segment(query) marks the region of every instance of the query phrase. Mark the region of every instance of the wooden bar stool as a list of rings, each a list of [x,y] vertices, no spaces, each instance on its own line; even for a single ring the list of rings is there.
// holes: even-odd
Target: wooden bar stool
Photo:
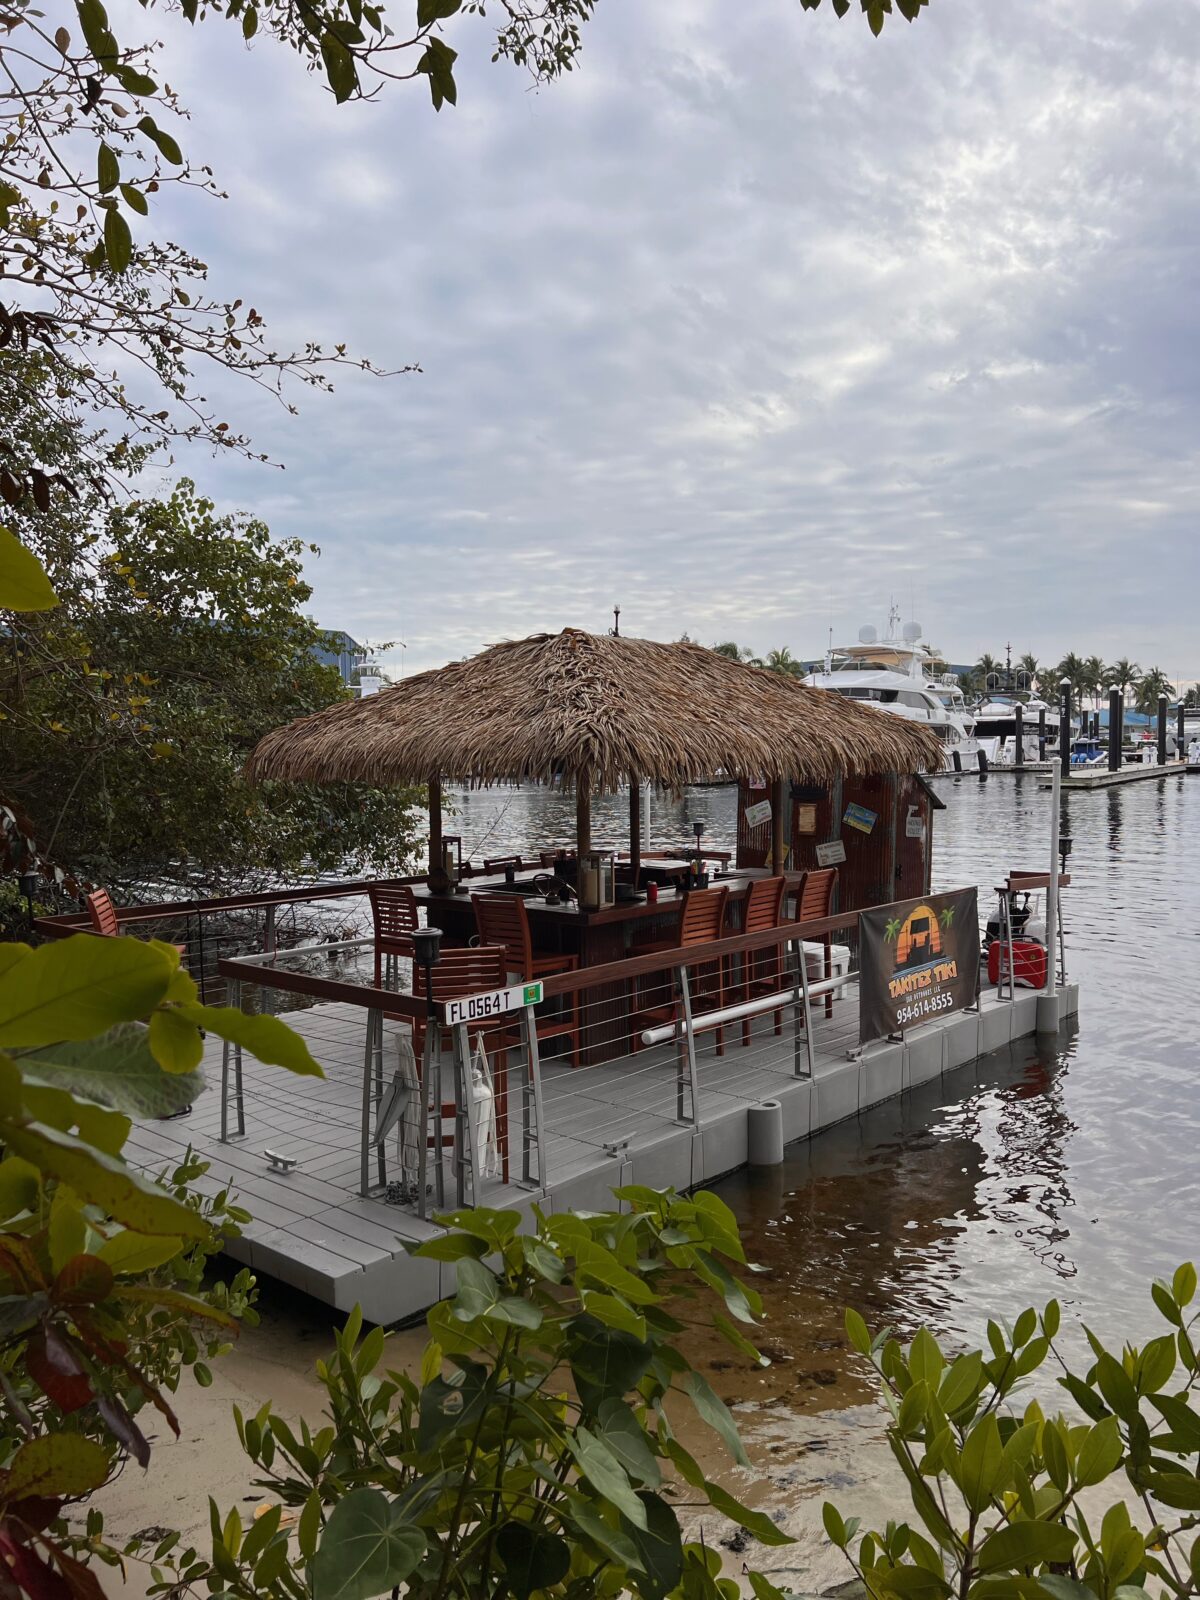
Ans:
[[[507,986],[507,956],[500,944],[440,950],[438,962],[432,967],[430,988],[436,1005],[474,993],[487,993]],[[519,1034],[513,1026],[488,1019],[466,1025],[471,1047],[479,1037],[495,1063],[494,1080],[497,1142],[501,1157],[503,1182],[509,1181],[507,1083],[509,1050],[519,1046]],[[427,1023],[423,1016],[412,1020],[413,1048],[420,1080]],[[426,1000],[425,969],[414,965],[414,998]],[[441,1121],[453,1120],[456,1109],[453,1101],[440,1105]],[[439,1048],[448,1048],[451,1042],[451,1029],[440,1028]],[[453,1136],[442,1135],[442,1145],[453,1144]]]
[[[743,953],[741,975],[736,987],[739,1001],[743,1003],[760,996],[780,992],[784,986],[784,968],[783,949],[782,945],[755,951],[748,950]],[[780,875],[754,881],[746,897],[743,930],[746,934],[780,926],[786,879]],[[752,1019],[748,1017],[742,1019],[743,1046],[750,1043]],[[782,1033],[782,1008],[773,1012],[775,1035]]]
[[[825,919],[830,916],[834,894],[838,880],[837,867],[805,872],[797,894],[796,922]],[[824,949],[823,975],[826,980],[832,978],[832,938],[828,933],[818,938]],[[833,1013],[833,991],[827,991],[825,998],[825,1016],[830,1019]],[[804,949],[800,950],[801,959],[805,958]]]
[[[674,950],[717,941],[723,936],[729,889],[724,886],[689,892],[684,895],[677,936],[673,939],[638,947],[638,954]],[[677,1021],[679,1000],[670,995],[665,1003],[648,1005],[636,1011],[633,1037],[633,1050],[640,1048],[640,1034],[643,1028]],[[700,999],[715,998],[715,1005],[703,1009],[721,1009],[724,1003],[724,962],[719,959],[696,970],[696,977],[712,972],[715,982],[711,989],[696,986],[692,995],[694,1011],[700,1009],[695,1003]],[[716,1031],[716,1055],[724,1054],[724,1028],[719,1026]]]
[[[579,956],[562,953],[536,955],[533,950],[530,927],[524,900],[517,894],[496,893],[471,897],[480,939],[486,945],[501,945],[506,952],[508,973],[525,983],[553,974],[576,971],[579,966]],[[580,1031],[578,991],[565,998],[560,1015],[536,1019],[538,1042],[561,1037],[569,1038],[572,1065],[580,1065]]]
[[[394,975],[399,958],[413,960],[412,932],[419,927],[418,907],[411,888],[405,885],[393,886],[374,885],[368,890],[374,922],[375,957],[374,964],[374,985],[381,988],[386,958],[389,976]]]

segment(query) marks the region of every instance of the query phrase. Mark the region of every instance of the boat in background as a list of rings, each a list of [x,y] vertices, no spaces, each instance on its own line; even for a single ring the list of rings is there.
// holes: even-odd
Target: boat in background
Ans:
[[[974,720],[956,675],[946,670],[944,661],[922,641],[922,629],[916,622],[905,623],[897,635],[900,613],[892,606],[887,637],[880,639],[873,625],[861,628],[857,644],[827,652],[823,669],[809,674],[803,682],[848,698],[875,704],[882,710],[931,726],[944,744],[943,772],[964,769],[977,764],[979,747],[975,737]]]

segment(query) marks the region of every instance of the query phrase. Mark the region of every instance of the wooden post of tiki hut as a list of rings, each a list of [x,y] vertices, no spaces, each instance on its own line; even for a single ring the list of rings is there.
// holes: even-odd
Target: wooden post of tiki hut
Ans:
[[[640,781],[674,791],[716,777],[766,773],[772,780],[771,858],[776,872],[788,864],[791,783],[827,784],[841,777],[939,769],[942,749],[934,732],[869,706],[730,659],[692,643],[667,643],[566,630],[495,645],[464,661],[410,677],[363,699],[336,704],[264,736],[246,764],[250,780],[428,784],[431,867],[441,863],[441,790],[447,780],[477,785],[560,781],[575,785],[577,846],[581,856],[590,851],[592,794],[615,793],[626,778],[630,784],[630,854],[640,861]]]

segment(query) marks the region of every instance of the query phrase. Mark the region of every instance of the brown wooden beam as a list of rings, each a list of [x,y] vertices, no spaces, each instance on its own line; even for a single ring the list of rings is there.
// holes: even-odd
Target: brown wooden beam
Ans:
[[[430,871],[441,867],[443,846],[442,789],[440,779],[435,776],[429,779],[428,788],[429,834],[429,867]]]
[[[772,873],[777,874],[785,871],[787,849],[785,809],[785,795],[787,788],[786,780],[775,780],[771,786],[772,819],[771,846]]]
[[[630,793],[629,805],[630,825],[630,855],[635,884],[641,864],[641,843],[642,825],[641,802],[641,781],[635,773],[629,773]]]

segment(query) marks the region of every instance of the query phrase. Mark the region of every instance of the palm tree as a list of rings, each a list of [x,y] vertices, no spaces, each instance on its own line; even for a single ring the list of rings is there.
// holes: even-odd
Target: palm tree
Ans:
[[[1106,669],[1109,685],[1117,687],[1123,694],[1127,694],[1130,689],[1138,684],[1142,672],[1137,664],[1122,656]]]
[[[739,646],[735,641],[724,641],[715,644],[711,647],[714,653],[735,661],[742,662],[752,660],[753,652],[747,647]]]
[[[1093,655],[1084,660],[1084,671],[1085,681],[1083,686],[1097,705],[1106,687],[1105,678],[1105,668],[1102,660],[1098,655]]]
[[[1062,680],[1067,679],[1070,683],[1073,697],[1077,703],[1081,703],[1086,686],[1086,662],[1074,652],[1068,652],[1054,670],[1055,682],[1055,695],[1059,693]]]
[[[1032,689],[1036,687],[1040,666],[1037,657],[1031,653],[1026,653],[1020,657],[1018,664],[1018,670],[1026,676],[1028,688]]]
[[[785,647],[769,650],[763,664],[766,669],[786,676],[801,677],[805,675],[805,665],[792,656],[789,648]]]
[[[999,675],[1001,663],[989,653],[984,652],[978,660],[974,669],[980,676],[985,691],[989,686],[989,679],[994,675]]]
[[[1152,716],[1156,714],[1160,697],[1166,696],[1169,701],[1174,695],[1174,687],[1161,668],[1155,667],[1145,673],[1137,683],[1136,705],[1139,711]]]

